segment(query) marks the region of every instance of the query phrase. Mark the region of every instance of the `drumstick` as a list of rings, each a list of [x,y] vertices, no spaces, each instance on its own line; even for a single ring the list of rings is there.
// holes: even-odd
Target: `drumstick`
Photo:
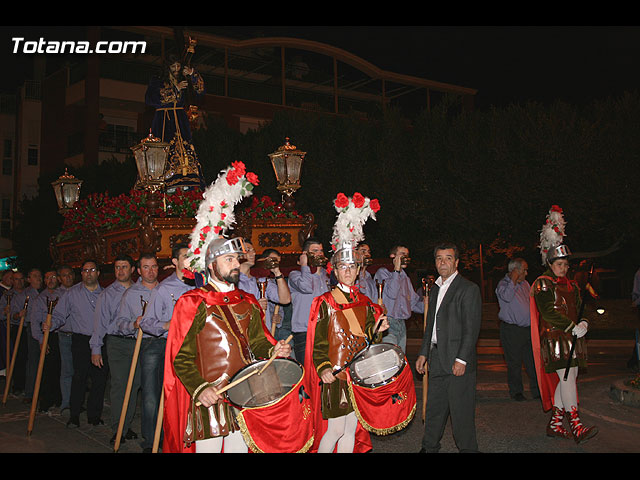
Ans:
[[[278,313],[280,305],[276,305],[274,311],[273,315],[271,319],[272,324],[271,325],[271,334],[274,335],[276,329],[277,323],[278,322],[274,322],[274,318]]]
[[[244,381],[255,374],[261,374],[268,365],[277,357],[274,353],[265,366],[264,364],[263,369],[258,370],[254,370],[246,375],[242,377],[235,380],[224,387],[218,390],[216,390],[216,394],[220,395],[229,389],[240,383]],[[291,335],[285,340],[285,345],[292,339],[293,335]],[[196,401],[196,406],[201,406],[201,402]]]
[[[153,443],[152,449],[152,453],[157,453],[159,446],[160,434],[162,430],[163,417],[164,403],[164,387],[163,385],[161,395],[157,417],[156,426]]]

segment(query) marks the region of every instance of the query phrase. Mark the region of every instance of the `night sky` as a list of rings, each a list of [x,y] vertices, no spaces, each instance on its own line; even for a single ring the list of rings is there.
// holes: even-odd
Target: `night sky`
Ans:
[[[521,103],[531,100],[549,102],[559,99],[575,104],[585,104],[592,100],[636,90],[640,84],[640,27],[636,26],[294,26],[224,26],[220,27],[202,27],[213,33],[243,38],[254,36],[285,36],[305,38],[337,46],[355,54],[383,69],[477,89],[476,106],[482,108],[492,105],[504,106],[512,102]],[[5,67],[0,89],[11,92],[30,71],[28,56],[13,54],[11,37],[21,32],[25,38],[35,40],[40,36],[56,40],[73,39],[79,28],[42,26],[32,27],[0,26],[0,53]]]

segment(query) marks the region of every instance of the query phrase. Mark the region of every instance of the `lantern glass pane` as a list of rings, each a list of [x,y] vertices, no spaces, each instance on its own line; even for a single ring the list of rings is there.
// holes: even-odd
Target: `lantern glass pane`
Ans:
[[[162,148],[149,148],[146,153],[147,161],[146,166],[148,175],[150,176],[152,180],[160,180],[164,171],[165,164],[166,158],[166,151]]]
[[[302,157],[298,155],[291,155],[287,157],[287,183],[295,184],[299,183],[301,170],[302,161]]]
[[[79,184],[62,184],[62,191],[64,204],[63,206],[68,208],[72,206],[77,201],[79,188]]]
[[[145,154],[142,148],[134,150],[134,154],[136,165],[140,179],[145,180],[148,176],[145,158]]]

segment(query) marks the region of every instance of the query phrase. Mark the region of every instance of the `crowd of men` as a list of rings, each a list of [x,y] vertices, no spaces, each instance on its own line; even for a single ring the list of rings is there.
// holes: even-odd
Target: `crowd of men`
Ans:
[[[11,379],[11,392],[27,404],[32,403],[40,353],[46,332],[47,350],[38,398],[38,411],[53,414],[69,410],[68,428],[80,427],[80,412],[86,411],[87,423],[104,426],[103,411],[105,392],[109,386],[111,417],[105,421],[113,433],[111,444],[139,439],[131,424],[139,401],[141,422],[140,443],[143,453],[152,451],[163,388],[167,340],[175,304],[182,295],[195,288],[195,284],[184,276],[189,246],[183,244],[173,247],[171,263],[174,271],[161,281],[158,260],[154,254],[142,254],[135,260],[129,255],[118,256],[113,264],[115,280],[104,288],[100,282],[100,265],[94,260],[85,260],[80,269],[80,281],[76,283],[73,268],[64,265],[43,272],[35,268],[27,272],[7,271],[1,276],[2,334],[11,333],[0,344],[1,359],[6,375],[13,350],[17,348]],[[429,287],[434,287],[435,296],[414,288],[406,270],[410,250],[402,244],[390,249],[391,267],[379,267],[373,276],[366,268],[359,269],[355,284],[360,292],[384,307],[388,325],[384,340],[406,350],[406,323],[413,312],[424,313],[430,297],[433,301],[415,371],[424,375],[427,363],[431,372],[427,424],[440,426],[426,430],[421,451],[438,451],[445,422],[450,416],[460,450],[478,451],[475,433],[475,348],[480,327],[481,303],[478,286],[458,275],[458,251],[454,244],[445,244],[434,249],[434,256],[438,277]],[[280,268],[281,254],[273,249],[266,249],[259,258],[249,240],[244,241],[245,254],[239,269],[237,288],[253,295],[263,311],[265,327],[277,341],[292,337],[290,356],[303,366],[310,350],[306,344],[310,310],[314,299],[330,291],[336,284],[336,273],[327,268],[322,242],[310,237],[304,244],[298,263],[286,278]],[[501,337],[508,369],[509,392],[514,400],[523,401],[521,369],[524,363],[534,397],[540,397],[531,347],[529,312],[529,285],[526,280],[528,264],[522,259],[513,259],[496,291],[500,307]],[[357,248],[365,266],[371,257],[370,246],[363,242]],[[138,338],[141,342],[134,377],[129,376]],[[268,276],[255,278],[252,273],[258,265]],[[19,325],[23,330],[19,345],[15,345]]]

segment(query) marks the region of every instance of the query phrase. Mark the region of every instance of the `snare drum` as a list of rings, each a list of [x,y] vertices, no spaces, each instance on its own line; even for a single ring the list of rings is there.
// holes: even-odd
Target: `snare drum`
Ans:
[[[401,373],[407,362],[404,354],[398,346],[387,343],[380,343],[371,345],[361,353],[357,355],[349,367],[349,372],[353,383],[363,387],[372,388],[387,384],[393,381],[395,377]]]
[[[387,435],[405,428],[415,415],[416,407],[416,395],[411,368],[406,368],[408,363],[404,354],[400,348],[395,345],[384,343],[371,345],[364,351],[357,356],[348,368],[348,383],[356,414],[360,422],[365,429],[379,435]]]
[[[280,453],[306,452],[313,444],[313,421],[309,390],[304,384],[304,368],[294,360],[286,358],[277,358],[261,373],[255,373],[250,377],[226,391],[226,400],[238,409],[237,419],[246,443],[253,452]],[[256,371],[258,372],[266,365],[267,359],[250,364],[238,371],[229,383]]]

